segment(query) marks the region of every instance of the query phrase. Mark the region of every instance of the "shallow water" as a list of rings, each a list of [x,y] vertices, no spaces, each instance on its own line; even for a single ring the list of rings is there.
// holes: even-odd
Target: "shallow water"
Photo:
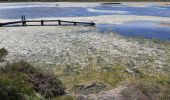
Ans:
[[[170,6],[164,6],[148,5],[141,7],[134,7],[123,4],[119,4],[99,5],[99,4],[95,6],[89,7],[63,7],[60,5],[53,4],[39,3],[11,3],[9,4],[0,4],[0,18],[5,19],[20,19],[20,16],[24,15],[28,18],[32,18],[51,17],[83,17],[88,16],[109,15],[128,15],[153,16],[170,17]],[[103,24],[97,25],[97,28],[101,31],[109,31],[116,32],[122,35],[129,36],[136,36],[148,38],[155,38],[163,40],[170,40],[170,27],[168,26],[162,26],[161,27],[160,22],[130,22],[132,23],[118,24],[120,25],[107,24]]]
[[[89,16],[108,15],[142,15],[155,16],[170,17],[170,6],[163,6],[147,5],[143,7],[134,7],[123,4],[116,4],[110,5],[112,4],[106,5],[97,5],[93,7],[63,7],[59,5],[54,4],[36,3],[13,3],[9,4],[0,4],[0,18],[7,19],[13,19],[20,18],[20,16],[25,15],[28,17],[26,18],[31,18],[50,17],[72,17]]]
[[[112,24],[100,24],[96,26],[101,32],[115,32],[125,36],[136,37],[152,38],[156,39],[165,40],[170,40],[170,24],[166,25],[161,24],[160,22],[144,21],[134,21],[136,22],[132,22],[121,24],[116,25]]]
[[[133,7],[125,5],[121,5],[123,6],[102,6],[94,7],[93,10],[99,11],[103,12],[102,11],[105,11],[102,13],[105,13],[107,10],[108,14],[110,11],[110,14],[113,14],[112,11],[116,11],[120,12],[115,14],[118,15],[134,15],[149,16],[157,16],[166,17],[170,17],[170,6],[155,6],[153,5],[141,7]]]

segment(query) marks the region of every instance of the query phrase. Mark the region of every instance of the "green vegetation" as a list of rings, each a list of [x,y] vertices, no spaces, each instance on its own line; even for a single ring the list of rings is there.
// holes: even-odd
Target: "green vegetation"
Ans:
[[[152,69],[149,69],[150,71],[147,69],[141,68],[132,68],[133,73],[131,73],[127,72],[127,67],[118,65],[114,66],[107,70],[104,70],[100,71],[96,69],[85,70],[80,73],[77,72],[73,75],[69,76],[65,76],[63,77],[65,78],[61,80],[66,84],[67,84],[67,88],[72,87],[73,87],[78,84],[84,84],[92,82],[101,82],[107,84],[113,88],[116,86],[126,84],[130,84],[127,90],[123,91],[122,94],[126,97],[133,99],[135,94],[135,93],[140,94],[137,98],[148,98],[152,100],[158,99],[162,99],[165,100],[170,97],[170,75],[167,73],[160,73]],[[41,73],[43,71],[39,71],[31,66],[31,65],[25,62],[21,61],[22,62],[9,64],[1,68],[0,75],[0,96],[4,99],[28,99],[36,99],[47,98],[56,97],[52,99],[63,100],[73,100],[74,98],[75,97],[69,96],[59,96],[64,94],[64,90],[63,86],[60,81],[52,76]],[[41,94],[39,97],[37,93]],[[42,89],[43,86],[47,86],[43,88]]]
[[[111,85],[113,87],[114,87],[119,83],[125,79],[127,74],[125,71],[125,67],[123,66],[114,66],[108,70],[103,70],[91,69],[87,71],[87,70],[77,74],[76,76],[75,74],[75,80],[74,78],[73,83],[76,82],[75,84],[78,83],[90,83],[91,81],[96,82],[94,81],[99,82],[100,82]]]
[[[8,51],[4,48],[1,48],[0,51],[0,61],[4,61],[4,58],[8,55]]]
[[[9,63],[4,66],[1,66],[0,71],[0,98],[3,100],[39,100],[47,98],[47,99],[61,96],[65,94],[65,89],[63,85],[59,79],[55,76],[52,74],[48,74],[43,72],[42,70],[34,68],[32,65],[27,62],[23,61],[18,62],[10,63]],[[3,61],[5,60],[3,59],[7,56],[8,52],[5,48],[1,48],[0,51],[0,60]]]
[[[120,65],[109,67],[111,68],[107,68],[97,69],[102,67],[100,66],[102,65],[91,65],[87,68],[82,70],[74,70],[69,68],[71,67],[59,66],[62,68],[66,68],[64,69],[59,69],[59,67],[56,71],[57,76],[60,76],[60,78],[66,87],[70,89],[71,88],[79,84],[86,84],[96,82],[108,84],[109,86],[114,87],[116,86],[123,81],[128,77],[128,73],[126,72],[126,68],[128,67]]]
[[[140,68],[137,68],[135,72],[135,76],[131,77],[128,78],[130,85],[121,93],[127,98],[129,98],[129,100],[136,98],[141,99],[158,100],[169,100],[170,98],[170,74],[165,72],[166,73],[162,73],[155,71],[157,70],[152,69],[152,73],[147,71],[145,71],[149,69]],[[135,96],[136,94],[136,97]]]
[[[52,99],[55,100],[75,100],[73,96],[69,95],[65,95],[67,96],[60,96]]]
[[[51,74],[46,74],[41,72],[43,71],[39,70],[38,70],[30,65],[29,63],[22,61],[19,62],[10,64],[8,64],[0,69],[0,97],[4,99],[2,100],[18,100],[29,99],[29,100],[45,98],[50,98],[63,95],[66,93],[64,91],[65,89],[60,80],[58,80],[55,76]]]
[[[114,65],[108,63],[103,60],[102,57],[99,56],[95,58],[89,58],[90,60],[89,65],[81,69],[82,65],[77,65],[78,67],[73,68],[71,64],[67,64],[55,67],[56,69],[55,73],[58,77],[52,74],[48,74],[39,69],[37,69],[27,62],[23,61],[18,62],[14,63],[10,63],[4,66],[1,66],[0,71],[0,98],[4,100],[39,100],[43,99],[62,100],[73,100],[76,98],[75,95],[70,95],[71,93],[76,94],[78,89],[78,93],[83,94],[97,93],[103,90],[109,90],[119,86],[125,86],[126,88],[121,93],[124,97],[130,100],[138,99],[149,100],[170,100],[170,79],[169,68],[166,69],[162,68],[161,70],[156,68],[153,66],[146,65],[146,66],[136,68],[123,65],[120,64]],[[0,58],[3,59],[7,56],[8,52],[4,47],[0,51]],[[160,45],[160,48],[168,48],[166,52],[169,52],[169,43],[164,43],[164,45]],[[95,85],[85,85],[90,83],[94,84],[102,83],[97,86],[103,85],[107,86],[101,89]],[[67,88],[70,94],[65,96],[65,90],[64,86]],[[86,86],[89,87],[87,90]],[[95,86],[91,88],[90,86]],[[149,59],[152,61],[152,58]]]
[[[126,86],[128,83],[127,89],[126,89],[122,92],[123,96],[124,96],[130,100],[133,100],[137,98],[139,99],[154,100],[166,100],[170,99],[170,75],[168,71],[163,69],[162,71],[154,67],[150,66],[141,67],[137,68],[129,67],[121,65],[115,65],[108,67],[107,64],[100,60],[100,64],[98,61],[97,64],[89,65],[87,69],[86,68],[82,70],[73,70],[73,69],[70,71],[71,66],[67,65],[66,66],[62,66],[62,68],[66,68],[61,70],[57,69],[57,73],[60,77],[62,81],[70,91],[70,92],[74,92],[74,88],[80,88],[87,84],[92,83],[101,83],[109,85],[109,89],[113,89],[116,87],[124,85]],[[87,93],[79,91],[77,92],[79,93]],[[75,93],[77,93],[76,90]],[[86,91],[88,90],[83,90]]]

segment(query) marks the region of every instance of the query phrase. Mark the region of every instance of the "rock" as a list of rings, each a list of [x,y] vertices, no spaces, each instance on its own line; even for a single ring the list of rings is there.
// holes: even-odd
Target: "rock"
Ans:
[[[98,93],[93,94],[95,93],[91,94],[81,94],[75,96],[79,99],[74,99],[77,100],[126,100],[126,98],[122,98],[124,97],[120,94],[122,90],[123,91],[126,87],[126,85],[125,85],[112,89],[106,91],[102,91]]]
[[[151,100],[151,98],[145,94],[141,92],[138,88],[138,86],[133,84],[131,84],[127,85],[127,86],[121,93],[124,98],[125,99],[123,100],[127,100],[125,98],[128,98],[128,100]]]
[[[126,68],[126,72],[130,74],[133,74],[134,72],[134,71],[128,68]]]
[[[130,62],[126,64],[127,66],[132,68],[136,66],[135,65],[134,61],[130,61]]]
[[[76,100],[87,100],[87,96],[84,95],[80,95],[76,97]]]
[[[78,94],[88,94],[97,93],[102,91],[107,90],[108,86],[102,83],[100,83],[94,82],[94,83],[86,85],[77,85],[72,88],[75,93]]]

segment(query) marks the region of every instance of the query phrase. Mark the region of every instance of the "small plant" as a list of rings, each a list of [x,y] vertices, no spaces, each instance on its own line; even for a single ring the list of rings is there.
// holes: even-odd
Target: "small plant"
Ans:
[[[0,61],[3,61],[6,56],[8,55],[8,51],[4,48],[1,48],[0,51]]]

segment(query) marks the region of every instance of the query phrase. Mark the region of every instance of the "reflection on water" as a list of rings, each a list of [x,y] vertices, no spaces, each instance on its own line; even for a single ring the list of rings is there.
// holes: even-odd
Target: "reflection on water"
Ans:
[[[131,22],[123,24],[116,25],[110,24],[103,24],[97,25],[97,28],[102,32],[115,32],[125,36],[132,36],[132,37],[134,36],[148,38],[154,38],[162,40],[170,40],[170,26],[166,25],[163,25],[159,22],[148,22],[142,21],[139,21],[135,22]]]
[[[90,8],[86,9],[90,12],[100,13],[111,14],[127,14],[127,11],[115,10],[98,10]]]

